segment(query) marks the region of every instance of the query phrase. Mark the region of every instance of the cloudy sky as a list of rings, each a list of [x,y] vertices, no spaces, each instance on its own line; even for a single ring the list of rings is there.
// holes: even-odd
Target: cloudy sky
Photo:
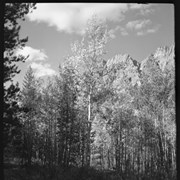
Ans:
[[[143,60],[149,55],[155,51],[158,47],[167,45],[168,46],[174,44],[174,6],[171,4],[151,4],[143,5],[145,4],[105,3],[37,3],[37,9],[32,13],[27,15],[26,21],[20,22],[21,26],[20,37],[24,39],[27,35],[29,39],[24,49],[16,52],[18,54],[29,55],[29,57],[25,63],[18,63],[19,69],[21,69],[21,73],[14,78],[15,83],[17,80],[21,85],[26,71],[29,65],[33,68],[37,77],[51,76],[57,73],[59,64],[63,62],[64,58],[70,53],[70,44],[75,41],[81,39],[88,19],[92,17],[93,14],[97,14],[101,18],[106,20],[109,30],[111,30],[113,39],[109,43],[107,46],[107,52],[108,50],[107,58],[111,58],[117,54],[123,54],[128,53],[133,58],[139,61]]]

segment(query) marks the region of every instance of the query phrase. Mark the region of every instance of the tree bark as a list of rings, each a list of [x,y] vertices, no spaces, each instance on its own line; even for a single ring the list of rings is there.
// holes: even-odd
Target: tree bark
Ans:
[[[91,90],[88,97],[88,117],[87,132],[88,130],[87,139],[87,163],[86,161],[88,168],[90,166],[91,152],[91,141],[90,143],[91,137],[91,122],[92,124],[91,119]]]

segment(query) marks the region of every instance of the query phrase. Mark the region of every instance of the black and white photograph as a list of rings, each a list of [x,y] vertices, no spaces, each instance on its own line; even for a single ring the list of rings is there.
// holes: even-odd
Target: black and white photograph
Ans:
[[[3,18],[4,22],[3,74],[3,143],[3,172],[5,180],[177,180],[176,147],[175,57],[175,9],[174,4],[168,3],[82,3],[69,2],[65,3],[49,2],[45,3],[21,3],[4,3]]]

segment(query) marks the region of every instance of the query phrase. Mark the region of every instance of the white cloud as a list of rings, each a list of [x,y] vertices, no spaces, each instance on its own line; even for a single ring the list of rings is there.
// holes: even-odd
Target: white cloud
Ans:
[[[154,4],[142,4],[134,3],[130,3],[129,6],[130,9],[138,9],[136,10],[141,9],[146,9],[152,6]]]
[[[113,39],[117,36],[114,34],[118,32],[116,31],[120,31],[121,35],[124,36],[128,35],[128,33],[125,28],[124,28],[120,26],[116,26],[115,28],[110,30],[111,39],[112,37]]]
[[[155,33],[159,30],[160,26],[159,24],[154,27],[149,29],[148,29],[144,31],[141,31],[137,32],[137,35],[140,36],[146,35],[151,33]]]
[[[117,30],[115,29],[111,29],[109,32],[112,39],[115,39],[116,37],[115,33],[116,33]]]
[[[154,11],[154,9],[150,8],[156,4],[138,4],[130,3],[129,5],[129,9],[136,10],[138,10],[140,14],[144,16],[150,14]]]
[[[138,32],[137,33],[138,36],[142,36],[148,33],[144,31],[140,31]]]
[[[116,26],[115,28],[110,30],[109,32],[112,39],[113,39],[117,36],[115,34],[120,28],[120,26]]]
[[[26,45],[23,49],[19,49],[16,51],[16,55],[22,55],[26,57],[29,55],[29,58],[28,56],[27,61],[43,61],[47,59],[48,57],[44,51],[44,50],[35,49],[31,47],[27,46]]]
[[[115,3],[109,4],[111,3],[38,3],[37,5],[37,9],[27,15],[30,21],[44,22],[46,23],[50,26],[54,26],[56,27],[58,31],[65,31],[63,32],[82,34],[83,31],[85,27],[87,20],[91,18],[93,14],[97,14],[100,18],[106,19],[110,21],[117,22],[119,22],[124,19],[124,14],[128,9],[128,4],[124,3],[115,4]]]
[[[130,29],[133,30],[131,29],[139,30],[146,27],[146,26],[151,24],[152,23],[151,20],[148,19],[144,20],[146,19],[142,20],[139,20],[131,21],[126,24],[126,28]]]
[[[46,63],[47,64],[36,63],[34,62],[30,64],[31,68],[34,70],[35,74],[36,77],[49,76],[55,75],[57,74],[56,71],[51,68],[51,65]]]
[[[154,9],[141,9],[140,12],[140,14],[144,16],[147,15],[152,14],[154,11]]]
[[[126,24],[126,29],[133,30],[135,30],[137,35],[140,36],[146,35],[151,33],[155,33],[159,30],[160,26],[160,24],[156,25],[153,28],[152,25],[153,24],[152,21],[149,19],[138,19],[140,20],[130,21]]]
[[[127,36],[128,34],[128,33],[125,28],[121,27],[120,29],[122,37],[123,36]]]

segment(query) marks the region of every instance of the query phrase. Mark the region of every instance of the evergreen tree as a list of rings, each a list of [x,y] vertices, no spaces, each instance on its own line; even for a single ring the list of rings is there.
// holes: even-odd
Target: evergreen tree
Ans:
[[[25,21],[24,16],[29,13],[32,9],[35,9],[35,4],[33,3],[5,3],[4,22],[4,82],[10,81],[15,75],[16,74],[20,72],[15,62],[24,61],[25,61],[26,57],[21,56],[17,56],[15,52],[18,48],[20,48],[24,47],[26,42],[27,42],[28,38],[20,39],[19,37],[20,25],[18,25],[18,20],[20,19]]]
[[[11,134],[12,129],[18,129],[19,127],[19,121],[17,116],[18,106],[18,98],[19,90],[18,84],[14,85],[12,82],[12,79],[16,74],[20,72],[18,69],[17,65],[15,63],[20,61],[24,61],[27,57],[20,56],[16,56],[15,52],[18,48],[22,48],[25,44],[27,42],[27,38],[21,39],[19,37],[20,25],[19,27],[18,22],[19,18],[24,20],[24,16],[30,11],[35,8],[35,4],[19,3],[5,3],[4,6],[5,6],[4,10],[4,48],[3,50],[4,56],[3,60],[4,70],[3,84],[4,90],[3,114],[4,142],[6,142],[3,147],[5,148],[9,141],[13,140],[12,132]],[[5,83],[10,82],[11,80],[11,86],[5,85]]]
[[[31,165],[32,159],[34,152],[34,150],[35,144],[34,144],[36,132],[37,130],[36,128],[38,111],[39,111],[39,100],[41,97],[41,96],[38,92],[37,87],[38,89],[38,82],[35,77],[34,74],[34,73],[31,67],[30,66],[24,78],[23,89],[21,95],[21,108],[23,109],[23,113],[21,121],[22,121],[23,127],[23,145],[24,143],[23,152],[24,150],[23,155],[27,161],[28,165]]]

